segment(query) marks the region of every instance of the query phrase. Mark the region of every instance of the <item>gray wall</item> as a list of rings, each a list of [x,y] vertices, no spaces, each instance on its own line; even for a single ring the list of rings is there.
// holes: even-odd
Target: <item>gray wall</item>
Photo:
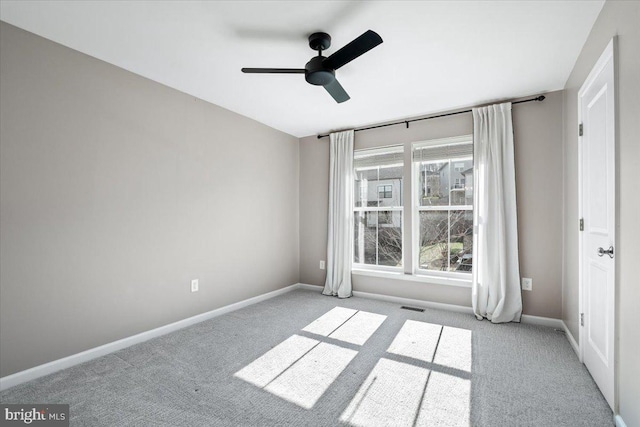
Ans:
[[[0,377],[298,282],[299,274],[298,243],[298,139],[221,108],[176,91],[8,25],[0,23],[0,155],[1,262],[0,267]],[[191,278],[200,279],[200,291],[193,294],[188,290]]]
[[[617,345],[616,349],[618,358],[617,385],[619,412],[628,426],[640,425],[640,333],[640,311],[637,306],[640,301],[640,287],[638,283],[638,243],[640,239],[640,200],[638,187],[640,173],[640,2],[607,1],[600,14],[567,81],[564,94],[565,136],[564,142],[565,196],[564,208],[565,212],[564,239],[565,266],[563,276],[563,317],[575,339],[579,339],[578,326],[578,230],[576,226],[578,218],[578,176],[577,93],[597,60],[613,36],[618,34],[617,69],[618,96],[617,103],[617,209],[616,263]]]
[[[524,314],[560,318],[562,313],[561,273],[562,269],[562,123],[563,101],[562,92],[551,92],[545,101],[513,106],[514,120],[521,276],[533,278],[533,292],[523,292]],[[326,239],[328,200],[328,179],[329,161],[328,138],[319,140],[313,135],[300,140],[300,282],[323,286],[326,272],[319,269],[319,260],[326,260]],[[356,149],[396,144],[405,144],[405,161],[410,163],[410,143],[417,141],[469,134],[473,132],[471,113],[413,123],[408,131],[403,125],[356,133],[355,142]],[[354,290],[468,306],[471,302],[469,288],[404,281],[353,275]],[[410,200],[410,185],[405,186],[405,200]],[[405,235],[405,252],[410,246],[410,236]],[[410,212],[405,212],[406,223],[410,223]]]

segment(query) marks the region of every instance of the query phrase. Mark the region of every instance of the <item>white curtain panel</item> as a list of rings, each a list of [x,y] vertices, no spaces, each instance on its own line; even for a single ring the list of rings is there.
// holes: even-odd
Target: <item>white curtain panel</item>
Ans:
[[[474,221],[474,246],[472,304],[477,319],[487,318],[494,323],[520,321],[522,310],[522,303],[518,254],[514,149],[511,103],[504,103],[473,109],[474,129],[474,193],[475,198]]]
[[[330,177],[329,200],[328,233],[327,262],[327,274],[323,294],[337,296],[341,298],[352,297],[351,273],[353,234],[353,218],[354,180],[353,173],[354,130],[330,133]]]

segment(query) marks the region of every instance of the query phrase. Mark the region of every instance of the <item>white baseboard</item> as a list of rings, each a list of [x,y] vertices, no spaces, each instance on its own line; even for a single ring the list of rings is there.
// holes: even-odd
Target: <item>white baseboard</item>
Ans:
[[[614,419],[616,427],[627,427],[621,416],[618,414],[619,415],[615,415]]]
[[[380,294],[357,291],[353,291],[354,296],[379,300],[400,304],[424,308],[438,309],[457,312],[467,314],[473,314],[473,310],[471,307],[413,299],[392,296]],[[561,319],[557,319],[530,315],[522,315],[521,323],[525,323],[551,327],[562,329],[564,324]],[[317,290],[322,289],[322,287],[306,284],[298,284],[301,289]]]
[[[536,316],[523,314],[521,320],[522,323],[532,324],[537,325],[551,327],[558,329],[563,329],[563,324],[561,319],[550,318],[546,317]]]
[[[22,371],[0,378],[0,391],[56,372],[100,357],[131,346],[169,333],[201,322],[245,307],[283,294],[299,288],[301,284],[295,284],[216,309],[163,326],[103,345]]]
[[[103,356],[131,346],[210,319],[283,294],[296,289],[304,289],[316,291],[321,291],[323,287],[306,284],[298,283],[280,289],[257,296],[157,328],[75,354],[41,365],[0,378],[0,391]],[[473,314],[472,307],[426,301],[358,291],[353,291],[354,296],[380,300],[405,305],[444,310],[468,314]],[[522,322],[547,326],[566,328],[561,320],[535,316],[523,315]],[[573,346],[575,341],[567,334]]]
[[[562,326],[565,332],[565,334],[568,340],[579,359],[580,359],[580,349],[578,344],[575,340],[569,329],[564,321],[562,321]]]
[[[387,295],[357,291],[353,291],[354,296],[385,301],[405,305],[423,308],[437,309],[462,313],[467,314],[473,314],[472,308],[464,306],[434,302],[422,300],[391,296]]]
[[[309,290],[318,291],[322,292],[323,288],[322,286],[306,284],[302,283],[298,283],[297,286],[301,289],[305,289]]]
[[[353,291],[353,296],[378,300],[417,307],[424,308],[438,309],[463,313],[468,314],[473,314],[473,308],[457,305],[433,302],[422,300],[399,297],[381,294],[358,291]],[[319,286],[306,284],[299,284],[300,289],[317,290],[322,290],[323,288]]]

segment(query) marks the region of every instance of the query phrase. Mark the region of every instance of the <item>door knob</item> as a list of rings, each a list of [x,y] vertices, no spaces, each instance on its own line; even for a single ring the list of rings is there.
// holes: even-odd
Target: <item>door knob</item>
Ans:
[[[597,251],[599,257],[600,256],[601,257],[606,254],[611,258],[615,257],[614,256],[614,250],[613,246],[611,246],[606,250],[601,247],[599,247]]]

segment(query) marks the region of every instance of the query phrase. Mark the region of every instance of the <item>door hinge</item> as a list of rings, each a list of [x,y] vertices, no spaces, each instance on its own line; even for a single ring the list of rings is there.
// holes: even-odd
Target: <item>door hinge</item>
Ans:
[[[579,125],[579,136],[583,136],[584,131],[583,129],[583,125],[581,122]]]
[[[580,326],[584,326],[584,313],[580,313]]]
[[[579,223],[579,229],[580,231],[584,231],[584,219],[582,218],[580,218]]]

